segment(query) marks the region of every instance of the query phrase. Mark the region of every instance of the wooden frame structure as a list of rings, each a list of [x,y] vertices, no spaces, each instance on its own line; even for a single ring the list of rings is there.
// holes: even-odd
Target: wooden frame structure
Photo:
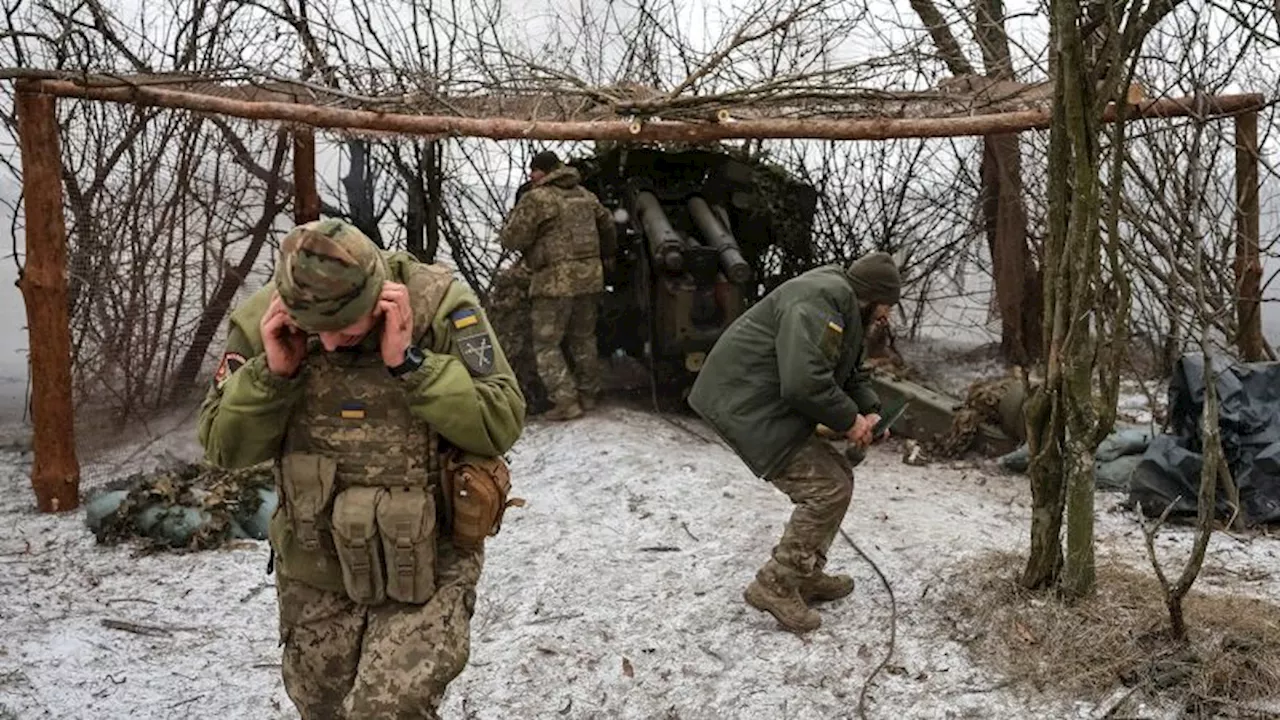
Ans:
[[[67,281],[67,249],[55,98],[64,97],[184,110],[294,124],[295,221],[304,222],[319,218],[320,204],[316,186],[314,128],[434,137],[461,136],[496,139],[589,140],[624,142],[703,142],[744,138],[854,140],[998,135],[1047,128],[1052,117],[1042,85],[1030,106],[1014,92],[998,99],[936,94],[898,95],[860,106],[861,114],[837,107],[702,108],[696,113],[667,112],[668,119],[647,119],[672,107],[642,102],[605,106],[579,98],[573,108],[538,95],[503,98],[429,98],[414,105],[404,95],[382,101],[332,93],[301,83],[264,83],[230,86],[205,79],[159,76],[70,78],[58,73],[26,71],[6,76],[15,82],[26,219],[26,263],[19,282],[28,316],[34,436],[33,486],[41,512],[68,511],[78,506],[79,469],[75,445]],[[1125,117],[1137,119],[1189,116],[1200,106],[1212,117],[1234,115],[1236,147],[1236,261],[1238,346],[1245,359],[1262,359],[1264,348],[1260,322],[1261,274],[1259,232],[1257,112],[1265,106],[1263,95],[1245,94],[1203,98],[1140,100],[1130,105]],[[1104,119],[1114,121],[1118,109],[1109,105]],[[921,115],[910,108],[934,107],[934,114]]]

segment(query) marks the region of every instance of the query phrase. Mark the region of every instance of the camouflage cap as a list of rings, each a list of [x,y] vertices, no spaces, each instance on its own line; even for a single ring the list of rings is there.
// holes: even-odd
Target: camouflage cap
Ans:
[[[284,237],[275,276],[276,286],[282,300],[300,329],[310,332],[337,331],[356,323],[375,308],[388,270],[379,248],[359,229],[341,220],[325,219],[296,226]]]

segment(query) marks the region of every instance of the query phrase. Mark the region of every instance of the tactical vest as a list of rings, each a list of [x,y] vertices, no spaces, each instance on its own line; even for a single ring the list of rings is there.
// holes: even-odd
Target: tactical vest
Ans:
[[[595,220],[595,201],[579,187],[569,189],[549,187],[549,191],[553,194],[558,208],[556,229],[541,242],[545,244],[542,254],[540,267],[578,260],[598,259],[600,253],[598,232]]]
[[[303,366],[303,393],[290,418],[275,473],[281,503],[271,522],[270,535],[280,575],[334,592],[344,592],[354,601],[375,606],[386,600],[423,604],[434,594],[437,514],[441,464],[436,431],[412,414],[402,380],[390,376],[377,349],[325,351],[318,340],[312,340]],[[416,327],[425,329],[451,279],[437,270],[416,274],[408,280],[414,305]]]

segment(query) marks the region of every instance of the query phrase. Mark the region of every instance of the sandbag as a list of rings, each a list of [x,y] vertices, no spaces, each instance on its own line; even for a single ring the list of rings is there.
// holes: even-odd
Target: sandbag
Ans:
[[[231,471],[200,464],[178,462],[168,467],[114,481],[86,499],[85,522],[99,543],[109,545],[138,540],[145,550],[197,550],[217,547],[230,540],[243,539],[266,540],[269,521],[277,503],[270,463],[249,468]]]

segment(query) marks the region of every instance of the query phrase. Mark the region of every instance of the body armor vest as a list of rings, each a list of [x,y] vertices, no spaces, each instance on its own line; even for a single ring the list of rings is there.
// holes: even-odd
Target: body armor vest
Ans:
[[[308,357],[304,394],[293,414],[285,438],[285,454],[299,452],[320,454],[331,458],[337,463],[335,493],[354,486],[434,488],[438,483],[437,434],[413,415],[400,380],[390,376],[378,352],[346,350],[329,353],[319,350]]]
[[[580,189],[575,187],[571,189],[551,188],[558,207],[557,230],[543,241],[546,245],[543,266],[569,261],[598,259],[600,254],[598,232],[595,220],[594,201]]]
[[[377,351],[353,349],[326,353],[314,340],[306,363],[303,394],[290,419],[277,472],[282,509],[272,521],[272,544],[278,554],[280,574],[321,588],[346,594],[356,602],[377,606],[388,599],[406,603],[426,603],[434,593],[439,464],[437,433],[413,415],[401,381],[389,375]]]

